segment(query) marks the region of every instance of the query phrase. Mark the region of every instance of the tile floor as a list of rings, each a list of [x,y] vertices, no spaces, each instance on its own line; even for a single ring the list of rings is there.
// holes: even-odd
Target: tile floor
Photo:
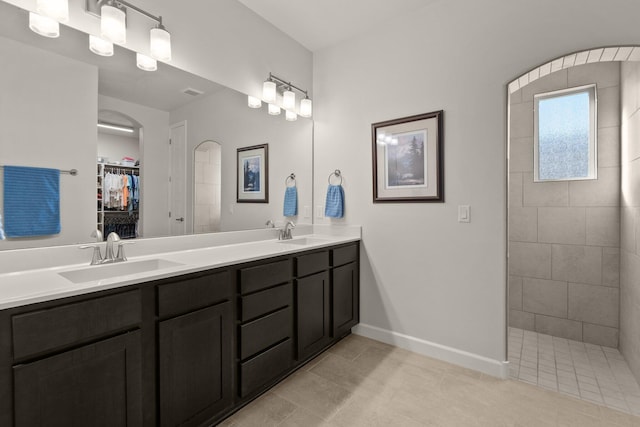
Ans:
[[[308,427],[319,426],[327,427],[392,426],[406,427],[419,426],[558,426],[593,427],[640,426],[640,418],[609,408],[519,381],[502,380],[352,334],[343,340],[222,423],[223,427],[284,426]]]
[[[636,380],[618,349],[579,342],[515,328],[509,328],[508,346],[509,350],[510,376],[512,378],[567,395],[632,414],[640,415],[640,388]]]

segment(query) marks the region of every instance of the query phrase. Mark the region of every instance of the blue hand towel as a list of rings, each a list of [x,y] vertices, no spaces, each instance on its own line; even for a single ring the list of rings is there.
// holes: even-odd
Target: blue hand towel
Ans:
[[[344,214],[344,191],[341,185],[329,185],[327,191],[325,207],[325,216],[328,217],[338,218],[342,218]]]
[[[287,187],[285,191],[284,202],[284,216],[289,217],[297,215],[297,189],[296,185],[291,187]]]
[[[59,170],[55,169],[9,166],[4,166],[4,226],[6,237],[23,237],[60,234],[60,213]]]

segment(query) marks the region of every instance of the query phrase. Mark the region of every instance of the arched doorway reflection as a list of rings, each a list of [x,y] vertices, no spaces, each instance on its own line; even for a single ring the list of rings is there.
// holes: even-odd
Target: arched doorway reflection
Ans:
[[[220,231],[221,206],[221,145],[213,141],[204,141],[194,148],[194,206],[193,231],[195,234],[216,232]]]

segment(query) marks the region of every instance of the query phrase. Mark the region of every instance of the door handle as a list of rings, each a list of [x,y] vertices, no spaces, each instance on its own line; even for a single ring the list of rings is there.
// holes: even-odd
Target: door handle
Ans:
[[[184,217],[179,217],[181,218],[176,218],[176,221],[180,222],[184,222]]]

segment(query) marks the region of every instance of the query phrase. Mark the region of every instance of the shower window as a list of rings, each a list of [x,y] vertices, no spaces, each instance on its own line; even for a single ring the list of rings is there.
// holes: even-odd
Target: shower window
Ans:
[[[534,95],[534,182],[548,181],[585,180],[597,178],[597,143],[596,138],[597,115],[596,85],[591,85]]]

